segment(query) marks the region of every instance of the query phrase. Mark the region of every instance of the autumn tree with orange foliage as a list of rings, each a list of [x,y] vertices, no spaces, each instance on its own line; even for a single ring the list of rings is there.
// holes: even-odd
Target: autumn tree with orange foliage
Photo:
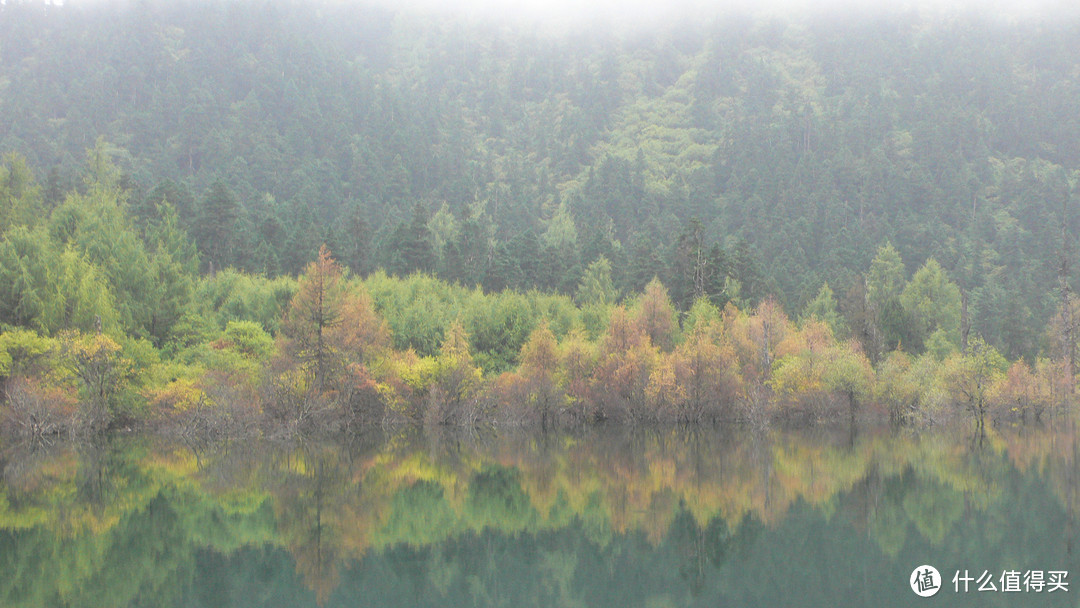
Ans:
[[[776,356],[775,349],[783,340],[790,323],[781,306],[774,297],[768,297],[759,304],[755,310],[753,318],[754,322],[753,327],[754,337],[759,349],[762,369],[769,370]]]
[[[281,333],[287,340],[284,348],[286,355],[309,369],[313,377],[315,390],[322,390],[338,356],[329,343],[328,334],[341,323],[342,309],[346,293],[342,279],[342,268],[333,259],[325,243],[320,249],[317,260],[309,264],[299,282],[298,291],[290,303],[281,327]]]
[[[519,372],[523,382],[525,398],[529,408],[538,416],[541,426],[545,428],[555,422],[566,401],[565,392],[561,390],[556,381],[559,363],[558,345],[555,337],[545,320],[532,333],[521,351]]]
[[[1022,420],[1026,420],[1028,414],[1034,412],[1037,420],[1041,412],[1039,395],[1041,387],[1037,383],[1035,376],[1030,367],[1024,361],[1015,361],[1008,369],[1004,377],[995,388],[992,395],[993,404],[1000,410],[1003,415],[1014,414],[1019,415]]]
[[[1006,418],[1018,418],[1022,421],[1026,421],[1029,415],[1039,422],[1047,413],[1052,413],[1066,404],[1070,388],[1066,377],[1067,362],[1060,359],[1054,360],[1039,358],[1032,367],[1022,360],[1011,364],[1005,374],[991,390],[991,400],[997,417]]]
[[[871,393],[873,379],[873,370],[857,341],[837,342],[830,327],[822,321],[811,319],[804,322],[801,328],[787,330],[785,338],[776,348],[777,356],[769,383],[776,392],[791,404],[801,406],[803,414],[819,417],[832,415],[830,408],[838,398],[845,402],[850,419],[854,420],[859,403]]]
[[[651,343],[664,352],[669,352],[674,348],[678,325],[675,309],[671,301],[667,290],[658,279],[653,278],[646,286],[633,311],[634,319],[644,333],[649,336]]]
[[[593,378],[593,395],[598,404],[600,418],[610,418],[632,421],[640,421],[653,416],[646,408],[647,390],[652,369],[656,365],[659,352],[641,326],[633,320],[622,305],[612,310],[607,333],[601,341],[598,361]]]
[[[566,400],[565,414],[568,421],[583,422],[592,420],[597,415],[595,402],[591,397],[591,380],[596,364],[596,349],[581,330],[573,330],[558,345],[557,351],[558,361],[557,381],[565,392]]]
[[[725,337],[724,328],[717,309],[703,299],[694,304],[691,313],[695,321],[683,343],[678,346],[673,355],[675,382],[683,388],[683,399],[677,404],[676,419],[682,422],[695,422],[705,420],[730,420],[737,417],[737,402],[742,386],[742,379],[737,372],[738,368],[734,347]]]
[[[290,303],[281,325],[279,350],[281,354],[277,362],[276,397],[292,404],[293,415],[301,416],[319,409],[328,409],[319,404],[333,402],[347,421],[377,415],[381,404],[377,381],[368,366],[389,349],[389,333],[385,323],[375,312],[370,297],[357,286],[350,285],[345,281],[342,268],[331,256],[329,249],[323,244],[317,260],[311,263],[300,278],[297,292]]]

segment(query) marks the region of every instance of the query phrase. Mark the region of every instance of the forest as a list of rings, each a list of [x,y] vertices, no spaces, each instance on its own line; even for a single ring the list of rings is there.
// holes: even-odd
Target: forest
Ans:
[[[577,425],[600,421],[769,422],[878,417],[899,424],[1044,418],[1069,410],[1075,386],[1077,181],[1080,164],[1080,33],[1076,22],[890,12],[785,19],[735,15],[639,30],[558,34],[344,3],[215,1],[51,3],[10,0],[0,6],[0,378],[5,386],[2,429],[15,435],[42,436],[149,425],[209,433],[357,428],[372,423]]]

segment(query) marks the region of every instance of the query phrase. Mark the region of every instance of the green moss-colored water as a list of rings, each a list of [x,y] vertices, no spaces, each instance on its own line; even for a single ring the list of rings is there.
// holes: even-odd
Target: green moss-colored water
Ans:
[[[1080,576],[1076,516],[1080,503],[1080,433],[1072,429],[1003,429],[977,439],[955,430],[920,434],[864,429],[857,432],[642,429],[595,429],[575,434],[429,434],[412,430],[343,442],[193,444],[152,437],[116,437],[98,445],[6,446],[0,466],[0,606],[20,607],[231,606],[855,606],[920,605],[1056,606],[1077,604],[1072,576]],[[1002,593],[1002,573],[1068,571],[1069,591]],[[910,590],[907,578],[921,563],[937,566],[945,580],[937,597],[923,601]],[[986,570],[998,591],[954,592],[952,578],[959,569],[979,578]]]

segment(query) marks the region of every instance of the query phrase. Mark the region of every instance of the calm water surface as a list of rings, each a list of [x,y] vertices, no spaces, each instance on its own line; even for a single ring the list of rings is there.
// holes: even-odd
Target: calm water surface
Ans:
[[[893,432],[885,430],[738,431],[604,428],[566,434],[507,432],[473,435],[406,430],[339,443],[318,441],[199,443],[126,436],[91,445],[4,446],[0,460],[0,607],[580,606],[890,606],[894,605],[1073,606],[1080,604],[1077,513],[1080,508],[1080,432],[1070,429],[1005,429],[976,440],[958,432]],[[1002,592],[1002,573],[1068,571],[1069,592]],[[919,599],[909,587],[909,575],[919,564],[934,564],[945,577],[937,598]],[[952,577],[958,571],[991,576],[997,591],[954,592]]]

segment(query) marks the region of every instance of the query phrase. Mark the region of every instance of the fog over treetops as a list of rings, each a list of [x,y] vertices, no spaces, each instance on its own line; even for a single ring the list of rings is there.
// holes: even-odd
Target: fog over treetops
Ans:
[[[646,5],[598,6],[586,17],[560,10],[560,3],[527,5],[514,19],[482,1],[447,11],[420,4],[404,10],[376,4],[280,2],[70,2],[60,6],[8,1],[0,6],[0,151],[24,155],[52,206],[81,185],[87,150],[103,137],[123,172],[130,212],[145,220],[166,197],[198,245],[204,270],[229,266],[271,274],[300,272],[324,242],[353,272],[425,270],[467,285],[574,292],[586,267],[602,256],[610,261],[617,289],[638,292],[656,274],[682,309],[690,306],[694,280],[681,260],[689,236],[719,250],[709,289],[719,299],[726,279],[735,279],[748,303],[775,294],[788,310],[799,311],[827,281],[841,300],[860,284],[879,246],[893,244],[910,274],[932,256],[966,295],[973,329],[1011,357],[1036,353],[1054,307],[1063,252],[1076,247],[1075,181],[1080,157],[1080,29],[1063,4],[999,3],[992,9],[924,2],[883,12],[842,3],[813,11],[798,3],[772,5],[754,14],[684,5],[654,18]],[[225,232],[202,217],[211,193],[236,203]],[[627,27],[597,27],[614,11]]]

